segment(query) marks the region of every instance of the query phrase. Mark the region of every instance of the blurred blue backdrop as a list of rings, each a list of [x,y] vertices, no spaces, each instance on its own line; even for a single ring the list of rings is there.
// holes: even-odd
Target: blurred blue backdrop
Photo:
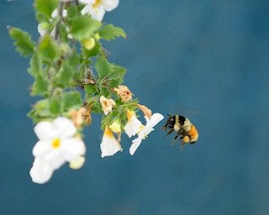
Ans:
[[[159,124],[156,129],[142,145],[132,158],[128,153],[130,139],[124,138],[123,145],[125,151],[111,158],[101,159],[99,145],[102,135],[99,124],[101,120],[95,116],[93,125],[85,131],[85,140],[87,144],[87,164],[79,171],[72,171],[66,166],[55,172],[51,181],[44,185],[33,184],[28,173],[33,161],[31,151],[37,139],[34,134],[32,122],[25,116],[36,99],[29,96],[29,88],[33,79],[27,74],[28,60],[21,57],[16,53],[6,30],[7,25],[19,27],[30,32],[35,40],[38,36],[32,5],[32,1],[20,0],[8,2],[0,0],[0,60],[1,64],[0,107],[1,142],[0,147],[0,214],[9,215],[25,214],[30,215],[69,215],[73,214],[84,215],[150,215],[185,215],[204,214],[208,215],[269,214],[269,143],[267,138],[269,115],[269,62],[268,58],[269,48],[269,0],[122,0],[118,9],[106,14],[105,21],[123,27],[128,34],[128,40],[117,40],[105,46],[112,54],[110,60],[128,68],[125,82],[142,103],[152,108],[154,112],[169,113],[182,113],[190,117],[200,130],[200,139],[196,145],[185,147],[181,152],[178,146],[171,148],[172,137],[166,137]]]

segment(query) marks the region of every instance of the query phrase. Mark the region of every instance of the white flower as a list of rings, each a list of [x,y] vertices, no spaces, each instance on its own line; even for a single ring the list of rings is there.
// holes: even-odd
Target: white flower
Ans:
[[[117,7],[119,3],[119,0],[78,0],[82,3],[87,5],[82,9],[81,14],[84,15],[90,15],[95,19],[99,21],[102,21],[106,11],[111,11]]]
[[[39,140],[36,144],[33,149],[33,154],[35,158],[35,161],[31,170],[30,173],[33,181],[37,183],[43,183],[47,182],[50,178],[54,170],[59,168],[66,162],[71,162],[75,160],[79,157],[84,155],[86,150],[84,143],[80,138],[74,136],[76,132],[76,129],[72,121],[64,117],[59,117],[52,122],[44,121],[39,123],[35,126],[34,130]]]
[[[156,125],[164,118],[162,114],[158,113],[154,113],[150,119],[147,117],[145,117],[146,121],[146,125],[145,126],[141,126],[141,129],[138,134],[138,137],[132,141],[133,144],[131,146],[129,150],[129,151],[132,156],[140,145],[143,139],[145,139],[148,135],[148,134],[154,130],[153,127]]]
[[[102,154],[101,155],[102,158],[106,156],[112,156],[118,152],[118,151],[122,151],[121,145],[119,143],[115,138],[111,130],[108,126],[106,126],[102,140],[102,142],[100,146]]]
[[[125,131],[128,136],[131,137],[135,135],[140,131],[142,124],[138,119],[137,120],[136,113],[133,111],[127,110],[126,114],[127,116],[128,121],[124,128]]]

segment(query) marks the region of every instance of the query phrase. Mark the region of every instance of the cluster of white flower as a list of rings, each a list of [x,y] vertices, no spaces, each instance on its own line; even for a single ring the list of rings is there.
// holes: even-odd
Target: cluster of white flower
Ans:
[[[128,109],[126,113],[128,121],[124,127],[125,133],[130,137],[137,135],[139,136],[131,142],[134,144],[132,144],[129,151],[132,156],[140,145],[143,139],[145,139],[150,132],[154,130],[153,128],[164,118],[162,114],[158,113],[154,113],[151,117],[145,116],[146,121],[146,125],[143,125],[138,119],[135,112]],[[119,151],[123,151],[121,147],[118,140],[117,141],[112,132],[118,133],[121,132],[121,126],[119,122],[115,121],[111,125],[106,127],[103,137],[102,144],[101,142],[102,157],[109,156],[113,155]],[[104,113],[107,114],[112,111],[113,105],[115,102],[111,99],[106,99],[103,95],[100,99]]]
[[[42,184],[47,182],[51,178],[53,171],[58,169],[68,161],[71,169],[78,169],[83,166],[85,160],[84,156],[86,151],[85,144],[77,133],[77,129],[74,124],[70,119],[63,117],[58,117],[53,122],[45,121],[40,122],[35,126],[34,130],[39,140],[33,148],[33,154],[35,158],[33,165],[30,172],[33,182]],[[138,119],[134,111],[128,110],[126,114],[128,121],[124,127],[125,133],[130,137],[138,135],[132,142],[132,144],[129,150],[130,154],[133,155],[141,143],[143,139],[145,139],[150,132],[154,130],[153,127],[161,121],[164,117],[159,113],[154,113],[150,118],[145,115],[146,125],[143,125]],[[101,150],[101,157],[112,156],[123,149],[121,148],[120,141],[115,138],[113,132],[117,133],[121,133],[121,127],[120,122],[116,121],[109,126],[106,126],[100,146]],[[107,99],[103,96],[100,98],[104,114],[107,114],[112,111],[111,103],[114,104],[113,99]]]

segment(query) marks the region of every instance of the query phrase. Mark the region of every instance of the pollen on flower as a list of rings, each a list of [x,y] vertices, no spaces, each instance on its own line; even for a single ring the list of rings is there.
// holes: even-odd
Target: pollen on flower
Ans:
[[[101,4],[102,0],[96,0],[94,4],[93,5],[94,8],[96,8]]]
[[[136,113],[133,111],[127,110],[126,114],[127,116],[128,121],[130,121],[134,115]]]
[[[55,148],[55,149],[60,147],[60,139],[59,138],[55,138],[52,142],[52,147]]]
[[[114,138],[113,134],[111,130],[107,125],[104,132],[105,136],[107,136],[113,138]]]

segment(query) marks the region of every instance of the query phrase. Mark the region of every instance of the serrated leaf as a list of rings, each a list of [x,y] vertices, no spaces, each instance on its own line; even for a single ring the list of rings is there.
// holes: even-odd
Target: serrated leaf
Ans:
[[[18,28],[10,27],[9,30],[9,34],[12,39],[15,40],[14,45],[16,48],[16,49],[21,55],[26,57],[32,54],[33,54],[35,45],[34,41],[32,41],[30,34]]]
[[[42,37],[38,47],[38,51],[42,57],[45,61],[52,62],[52,61],[57,59],[60,55],[59,47],[57,43],[51,36],[47,34]]]
[[[40,74],[41,74],[42,67],[42,63],[40,57],[39,58],[38,54],[34,53],[30,61],[30,68],[28,70],[29,74],[30,74],[35,77],[36,76]]]
[[[37,12],[43,13],[50,17],[51,17],[52,12],[57,8],[58,4],[58,0],[35,0],[34,5],[35,8]]]
[[[84,86],[84,89],[87,94],[89,97],[95,95],[97,91],[97,88],[95,84],[94,85],[90,84],[88,84]]]
[[[41,12],[36,12],[36,20],[40,23],[45,22],[49,22],[51,16],[48,16],[48,15]]]
[[[98,73],[99,78],[100,80],[104,78],[105,77],[109,76],[112,72],[112,67],[110,63],[109,63],[105,57],[101,56],[102,57],[99,57],[95,65],[95,68]]]
[[[77,91],[70,91],[65,93],[64,92],[63,99],[64,111],[67,111],[71,109],[76,109],[80,107],[81,107],[82,103],[82,101],[81,94]]]
[[[100,28],[102,24],[98,21],[94,19],[89,16],[79,16],[81,17],[76,17],[72,19],[71,24],[71,34],[78,40],[89,38]]]
[[[111,87],[113,88],[118,86],[118,85],[122,84],[124,78],[125,72],[126,74],[126,69],[123,67],[115,65],[113,65],[113,71],[110,77],[109,78],[111,79],[110,86]]]
[[[47,79],[43,76],[39,75],[37,75],[34,83],[32,87],[32,95],[43,95],[47,93],[48,85]]]
[[[73,74],[74,74],[73,72],[73,68],[66,63],[64,63],[61,68],[58,72],[55,78],[55,84],[60,87],[63,88],[65,88],[71,86]]]
[[[38,101],[34,106],[32,110],[28,112],[27,117],[31,118],[35,123],[37,123],[44,120],[48,120],[52,119],[52,117],[49,111],[49,104],[48,99],[45,99]]]
[[[108,40],[112,40],[118,38],[116,37],[121,37],[126,38],[127,36],[123,29],[122,29],[111,24],[104,26],[99,32],[99,34],[102,39]]]
[[[59,116],[61,112],[61,104],[59,98],[52,98],[49,103],[49,109],[50,113],[54,116]]]

